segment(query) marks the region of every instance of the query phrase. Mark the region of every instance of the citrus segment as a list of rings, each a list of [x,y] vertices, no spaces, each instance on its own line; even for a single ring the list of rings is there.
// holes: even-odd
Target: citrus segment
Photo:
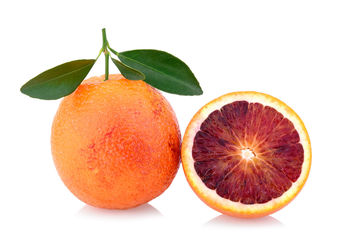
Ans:
[[[247,217],[265,215],[275,211],[287,204],[298,193],[305,181],[309,170],[311,159],[311,150],[308,135],[299,117],[286,105],[275,98],[264,94],[253,92],[238,92],[223,96],[206,105],[194,116],[185,133],[182,150],[182,159],[184,171],[191,186],[205,203],[222,212],[234,215]]]

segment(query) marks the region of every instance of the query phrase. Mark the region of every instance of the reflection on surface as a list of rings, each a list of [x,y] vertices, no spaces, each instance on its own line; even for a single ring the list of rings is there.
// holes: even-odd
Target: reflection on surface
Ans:
[[[219,215],[206,223],[205,226],[220,226],[227,227],[231,226],[248,227],[264,227],[275,226],[281,227],[284,225],[280,221],[275,218],[271,216],[266,216],[261,218],[247,219],[233,217],[225,215]]]
[[[78,211],[77,215],[86,217],[109,218],[124,219],[142,217],[159,217],[163,215],[156,209],[156,208],[151,205],[147,203],[137,207],[129,209],[122,210],[118,210],[104,209],[94,207],[87,205],[83,207]]]

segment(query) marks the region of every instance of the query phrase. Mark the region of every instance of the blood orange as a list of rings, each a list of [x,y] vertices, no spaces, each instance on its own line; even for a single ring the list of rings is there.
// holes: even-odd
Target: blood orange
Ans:
[[[51,145],[53,158],[58,172],[64,183],[73,194],[81,200],[90,205],[103,208],[116,209],[124,209],[134,207],[145,203],[158,196],[168,188],[177,172],[180,158],[180,142],[181,138],[176,116],[167,100],[155,89],[144,82],[125,79],[121,74],[109,75],[109,80],[105,80],[105,76],[88,78],[80,85],[75,92],[63,99],[56,114],[52,127]]]
[[[190,123],[185,133],[181,151],[183,167],[187,180],[197,195],[209,206],[225,214],[241,217],[256,217],[268,215],[282,208],[296,196],[303,186],[308,176],[311,163],[311,147],[309,137],[302,121],[294,111],[281,101],[271,96],[255,92],[236,92],[219,97],[206,105],[197,112]]]

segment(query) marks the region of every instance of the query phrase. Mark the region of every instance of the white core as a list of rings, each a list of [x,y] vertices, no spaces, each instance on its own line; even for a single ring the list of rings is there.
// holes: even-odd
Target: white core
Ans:
[[[253,151],[252,151],[248,148],[244,149],[242,149],[241,155],[244,159],[249,160],[253,158],[254,156],[255,158],[255,155]]]

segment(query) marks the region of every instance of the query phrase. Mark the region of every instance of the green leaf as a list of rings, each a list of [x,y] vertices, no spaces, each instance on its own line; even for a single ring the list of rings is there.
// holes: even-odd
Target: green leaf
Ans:
[[[143,80],[146,78],[144,74],[126,65],[118,60],[111,57],[111,58],[113,62],[117,67],[121,73],[124,77],[130,80]]]
[[[176,57],[166,52],[157,50],[133,50],[122,52],[117,54],[120,60],[125,64],[143,73],[146,77],[145,81],[149,84],[157,88],[166,92],[183,95],[201,95],[203,92],[196,78],[188,66],[182,61]]]
[[[72,93],[81,83],[87,75],[91,69],[95,62],[95,59],[89,59],[85,60],[77,60],[65,63],[50,69],[40,74],[29,81],[21,87],[21,92],[31,97],[36,98],[48,100],[58,99],[62,97],[66,96]]]

